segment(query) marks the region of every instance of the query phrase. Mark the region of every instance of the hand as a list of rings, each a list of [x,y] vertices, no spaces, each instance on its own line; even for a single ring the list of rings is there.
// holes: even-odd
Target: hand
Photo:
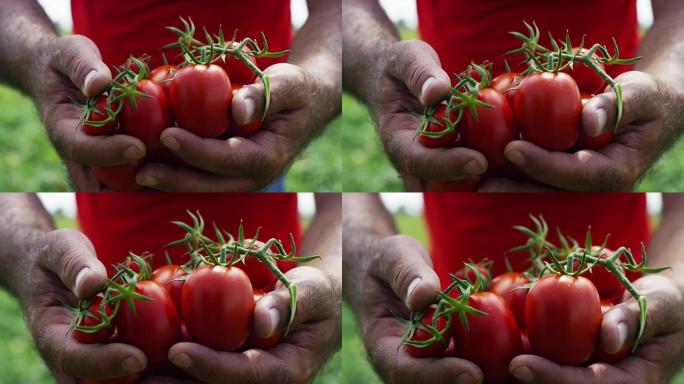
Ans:
[[[515,357],[510,364],[510,370],[513,375],[524,383],[599,383],[606,384],[629,383],[666,383],[671,379],[680,367],[684,352],[684,316],[681,310],[684,306],[684,299],[681,291],[670,279],[660,276],[647,276],[636,281],[634,285],[648,300],[645,330],[637,350],[624,359],[614,364],[596,363],[586,367],[573,367],[561,366],[541,357],[532,355],[523,355]],[[614,353],[634,343],[638,329],[639,308],[635,300],[626,292],[623,302],[609,310],[603,317],[600,334],[600,348],[609,353]]]
[[[506,157],[528,175],[541,182],[557,188],[581,191],[630,190],[639,179],[676,138],[680,131],[680,123],[682,97],[659,80],[643,72],[633,71],[618,76],[615,80],[622,85],[624,111],[619,128],[612,142],[600,151],[582,150],[575,153],[551,152],[525,141],[513,141],[504,148]],[[612,129],[616,120],[616,95],[612,90],[593,97],[584,107],[582,114],[582,123],[584,131],[590,136],[597,136]]]
[[[102,185],[88,172],[88,166],[112,166],[131,162],[143,158],[145,154],[145,146],[139,139],[126,135],[98,136],[88,136],[78,126],[81,110],[73,104],[75,100],[83,104],[86,96],[95,96],[104,92],[111,82],[111,71],[102,61],[99,50],[91,40],[79,35],[59,37],[43,50],[45,57],[41,58],[45,63],[38,85],[32,92],[44,122],[48,134],[54,146],[69,168],[74,182],[79,190],[100,190]]]
[[[299,383],[311,381],[318,370],[341,344],[341,310],[339,282],[335,283],[331,278],[316,268],[303,266],[294,268],[286,273],[291,282],[297,284],[297,309],[291,331],[281,343],[265,351],[258,349],[252,349],[242,352],[219,352],[198,344],[185,342],[174,345],[169,352],[170,361],[203,382],[214,383],[240,382],[251,383]],[[276,290],[262,297],[256,304],[254,319],[254,330],[258,336],[268,337],[285,328],[289,314],[289,302],[290,298],[288,290],[278,283]]]
[[[103,344],[83,344],[75,340],[67,331],[73,316],[63,305],[67,304],[75,307],[79,298],[91,297],[105,284],[107,277],[105,267],[97,258],[92,244],[82,233],[72,230],[57,230],[48,233],[38,242],[37,251],[33,258],[33,264],[21,286],[19,297],[28,321],[29,327],[37,348],[60,384],[68,384],[80,382],[77,378],[100,380],[124,376],[143,371],[146,366],[146,356],[142,351],[129,345],[119,343]]]
[[[271,103],[262,127],[257,133],[247,138],[233,137],[226,140],[201,138],[184,129],[172,127],[164,131],[161,136],[162,143],[187,163],[200,169],[176,168],[162,164],[148,164],[139,171],[136,181],[141,185],[169,192],[245,191],[262,189],[281,175],[298,155],[335,113],[329,104],[331,91],[301,68],[290,64],[276,64],[263,71],[270,77],[271,93]],[[244,124],[254,121],[264,109],[264,83],[258,82],[241,88],[233,98],[232,112],[234,120]]]
[[[378,133],[388,155],[395,167],[403,178],[408,190],[425,190],[420,180],[430,180],[447,181],[464,179],[485,173],[487,166],[486,158],[480,152],[466,148],[428,148],[420,144],[414,137],[420,122],[407,111],[407,107],[422,114],[424,107],[436,104],[447,95],[451,87],[449,76],[441,67],[438,57],[434,50],[423,41],[400,41],[385,52],[380,61],[384,67],[378,83],[370,86],[378,87],[373,100],[368,101],[378,127]]]
[[[368,257],[372,257],[366,277],[363,282],[365,294],[357,313],[363,339],[370,360],[381,377],[388,383],[480,383],[482,379],[482,371],[472,362],[452,357],[438,358],[414,358],[402,348],[398,348],[405,330],[403,325],[394,318],[395,314],[408,319],[410,310],[419,310],[425,308],[435,300],[441,284],[432,267],[428,252],[417,240],[403,235],[396,235],[379,240],[368,250]]]

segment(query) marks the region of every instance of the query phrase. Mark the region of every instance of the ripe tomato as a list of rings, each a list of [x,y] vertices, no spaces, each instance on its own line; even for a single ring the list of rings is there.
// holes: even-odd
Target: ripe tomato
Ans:
[[[608,145],[613,138],[613,134],[609,131],[602,134],[596,137],[588,137],[582,128],[580,136],[576,145],[577,149],[583,149],[598,150]],[[581,102],[583,107],[593,96],[587,93],[581,92]]]
[[[569,149],[577,142],[581,130],[580,123],[582,108],[579,90],[574,80],[568,75],[564,73],[536,73],[529,76],[522,81],[515,97],[515,115],[518,127],[524,139],[550,151],[565,151]]]
[[[491,279],[491,272],[490,268],[491,262],[485,259],[473,265],[483,277],[486,281]],[[471,283],[475,283],[477,277],[475,273],[469,268],[465,266],[460,270],[455,273],[456,277],[470,281]]]
[[[147,151],[156,151],[164,148],[160,140],[161,132],[171,125],[171,113],[167,96],[158,84],[150,80],[145,79],[138,82],[137,90],[151,97],[148,98],[140,97],[136,98],[136,108],[126,99],[119,117],[123,133],[134,136],[142,140],[146,147]]]
[[[468,329],[464,328],[459,318],[454,318],[452,322],[453,337],[455,342],[457,355],[475,363],[481,368],[485,379],[490,380],[504,379],[510,377],[508,368],[510,361],[522,351],[521,333],[514,316],[507,304],[501,297],[491,292],[479,292],[470,296],[469,305],[486,313],[486,316],[466,314]]]
[[[524,354],[534,354],[534,353],[529,343],[529,340],[527,330],[523,329],[521,329],[522,350],[523,355]]]
[[[106,120],[110,117],[107,111],[107,95],[100,95],[94,107],[81,127],[85,133],[91,136],[108,135],[112,134],[117,129],[117,121],[113,120],[101,126],[94,126],[88,122],[101,122]],[[115,105],[111,107],[115,110]]]
[[[598,93],[602,92],[606,84],[604,80],[592,69],[584,64],[579,62],[574,62],[572,68],[566,67],[562,72],[569,74],[576,82],[580,91],[590,93]],[[589,51],[582,47],[580,56]],[[596,64],[602,69],[605,70],[605,66],[601,63]],[[573,48],[574,52],[577,52],[577,48]],[[596,53],[592,57],[597,58]]]
[[[242,263],[235,264],[234,266],[243,270],[248,276],[253,288],[260,289],[266,288],[274,284],[277,278],[274,273],[270,270],[266,264],[258,260],[255,256],[247,255],[244,259]],[[260,241],[256,241],[252,249],[256,250],[262,248],[265,244]],[[246,239],[245,244],[252,242],[252,239]]]
[[[527,326],[530,345],[536,354],[551,360],[559,364],[577,366],[585,362],[591,357],[598,340],[599,332],[602,318],[599,296],[592,282],[583,277],[575,277],[564,275],[547,275],[538,280],[528,292],[525,308],[525,322]]]
[[[247,341],[246,345],[246,349],[259,349],[266,350],[270,348],[279,343],[282,339],[284,334],[284,330],[279,330],[275,334],[268,338],[263,338],[259,337],[253,332],[251,332]],[[256,303],[260,298],[264,296],[264,292],[258,289],[253,289],[253,296]]]
[[[408,345],[404,345],[403,347],[411,356],[419,358],[438,357],[442,356],[449,344],[450,340],[449,332],[445,332],[443,339],[443,342],[437,341],[427,347],[421,348]],[[434,336],[430,332],[421,329],[417,329],[410,340],[413,341],[425,341],[430,339]],[[433,326],[433,316],[435,312],[435,308],[430,306],[426,311],[421,320],[421,323],[427,326]],[[445,317],[441,317],[436,320],[435,326],[440,331],[446,330],[447,325],[447,320]]]
[[[172,81],[178,69],[175,65],[162,65],[152,70],[150,74],[149,79],[158,84],[163,90],[169,100],[170,98],[170,90]]]
[[[185,282],[184,278],[187,274],[179,265],[165,265],[153,271],[150,279],[165,288],[169,294],[180,315],[181,313],[181,296],[182,288]]]
[[[90,168],[94,176],[106,187],[115,191],[126,192],[134,192],[142,190],[144,187],[136,183],[135,178],[137,172],[140,166],[140,162],[136,162],[110,167],[92,167]]]
[[[232,81],[242,84],[249,84],[253,83],[257,76],[250,68],[238,59],[237,59],[232,56],[227,55],[224,61],[220,59],[213,63],[223,68]],[[246,56],[249,61],[256,65],[257,65],[256,59],[251,56]],[[250,52],[249,48],[244,46],[243,51]]]
[[[613,273],[604,267],[599,265],[593,265],[591,270],[584,273],[581,275],[591,281],[595,287],[598,293],[600,298],[611,300],[620,300],[625,290],[624,286]],[[598,257],[605,259],[611,256],[613,252],[607,249]]]
[[[188,278],[183,286],[181,298],[181,309],[188,332],[192,340],[214,349],[224,351],[234,351],[244,345],[250,333],[255,303],[251,284],[247,275],[239,268],[219,266],[207,266],[195,270]]]
[[[630,348],[627,346],[615,353],[610,354],[606,352],[604,352],[599,344],[595,350],[592,360],[611,364],[615,363],[621,360],[627,356],[630,352]],[[602,315],[606,315],[604,314],[614,306],[610,301],[601,299],[601,309]]]
[[[423,145],[429,148],[443,148],[450,147],[453,142],[457,140],[457,134],[455,130],[437,138],[432,138],[421,134],[419,137],[419,142]],[[446,111],[446,105],[441,104],[433,116],[433,120],[439,123],[430,122],[425,130],[428,132],[440,132],[446,129],[446,123],[444,122]],[[450,113],[450,120],[454,121],[453,113]]]
[[[161,365],[167,361],[168,351],[172,345],[180,341],[181,337],[181,323],[177,311],[169,294],[163,287],[153,281],[148,280],[138,282],[135,288],[136,292],[152,299],[152,301],[134,300],[135,314],[129,307],[125,301],[121,303],[116,320],[118,333],[122,342],[138,347],[146,354],[149,366]]]
[[[430,181],[428,187],[429,191],[438,192],[475,192],[478,186],[482,180],[482,177],[479,176],[466,179],[449,181]]]
[[[515,95],[517,92],[517,87],[522,79],[524,77],[518,73],[514,72],[507,72],[499,75],[492,80],[491,87],[496,90],[505,95],[508,102],[511,108],[514,108]]]
[[[524,316],[525,306],[525,302],[528,291],[529,290],[520,288],[530,283],[529,279],[524,274],[516,272],[507,272],[495,277],[492,281],[489,288],[490,291],[499,295],[504,299],[513,313],[520,328],[524,328],[525,326]]]
[[[518,134],[514,124],[514,119],[512,110],[503,94],[491,88],[485,88],[478,91],[477,99],[493,106],[493,108],[476,107],[477,117],[476,120],[468,110],[464,112],[463,119],[458,128],[464,146],[481,152],[486,158],[490,169],[496,169],[502,167],[507,161],[504,155],[505,145],[518,138]]]
[[[88,333],[74,329],[72,333],[73,338],[82,343],[86,344],[105,343],[111,339],[114,330],[111,328],[103,328],[94,333]],[[88,308],[89,313],[84,316],[83,319],[79,325],[87,327],[99,325],[102,321],[101,309],[102,297],[96,295],[92,300]],[[111,316],[112,310],[109,305],[105,305],[104,310],[107,316]]]
[[[178,70],[171,85],[171,102],[173,113],[179,126],[190,131],[199,136],[213,138],[223,135],[230,128],[230,115],[232,96],[231,82],[225,71],[216,65],[190,65]]]

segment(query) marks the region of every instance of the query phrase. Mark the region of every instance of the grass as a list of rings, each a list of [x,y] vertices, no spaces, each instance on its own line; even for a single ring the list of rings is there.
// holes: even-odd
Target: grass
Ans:
[[[54,380],[34,346],[33,341],[27,327],[25,319],[17,302],[8,292],[0,288],[0,357],[0,373],[0,384],[56,384]],[[338,383],[342,365],[342,353],[336,353],[321,370],[313,384],[331,384]],[[76,221],[72,218],[59,215],[55,218],[56,225],[60,228],[76,228]],[[303,220],[304,225],[308,224],[308,220]]]
[[[0,168],[6,175],[0,179],[0,191],[69,191],[66,179],[65,169],[58,155],[49,141],[36,110],[30,98],[11,88],[0,85]],[[342,119],[338,117],[328,125],[327,129],[300,155],[291,168],[286,177],[286,188],[290,191],[340,191],[342,187],[341,177],[342,173],[339,144],[342,140]]]

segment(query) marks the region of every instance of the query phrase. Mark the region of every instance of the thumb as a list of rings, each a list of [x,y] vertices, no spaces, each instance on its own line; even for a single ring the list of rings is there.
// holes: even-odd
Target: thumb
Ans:
[[[92,244],[88,238],[80,232],[69,229],[63,229],[50,232],[45,236],[38,260],[40,266],[58,275],[64,284],[79,298],[84,298],[92,296],[106,283],[107,275],[105,267],[97,258]]]
[[[55,42],[54,49],[50,63],[53,68],[69,77],[72,82],[85,96],[92,97],[101,93],[111,84],[112,76],[111,71],[103,61],[99,50],[95,44],[89,39],[80,35],[72,35],[59,38]]]
[[[377,248],[377,256],[371,264],[369,272],[374,276],[388,283],[397,297],[401,299],[409,310],[420,310],[431,304],[435,299],[440,286],[439,279],[432,266],[427,250],[416,240],[410,237],[402,235],[398,235],[384,238]]]
[[[416,40],[409,40],[396,43],[387,66],[387,70],[390,75],[403,82],[414,96],[425,106],[434,105],[450,92],[451,84],[448,74],[442,68],[439,58],[434,49],[424,42]]]

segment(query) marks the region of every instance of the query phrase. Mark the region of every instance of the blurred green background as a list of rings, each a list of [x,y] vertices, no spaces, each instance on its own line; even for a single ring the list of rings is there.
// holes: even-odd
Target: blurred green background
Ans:
[[[36,350],[26,324],[25,319],[16,300],[6,291],[0,288],[0,384],[54,384],[55,382]],[[339,383],[342,366],[341,352],[333,356],[315,379],[314,384],[330,384]],[[76,228],[77,224],[73,218],[57,212],[54,216],[57,227],[62,228]],[[303,217],[303,226],[309,225],[309,219]]]

